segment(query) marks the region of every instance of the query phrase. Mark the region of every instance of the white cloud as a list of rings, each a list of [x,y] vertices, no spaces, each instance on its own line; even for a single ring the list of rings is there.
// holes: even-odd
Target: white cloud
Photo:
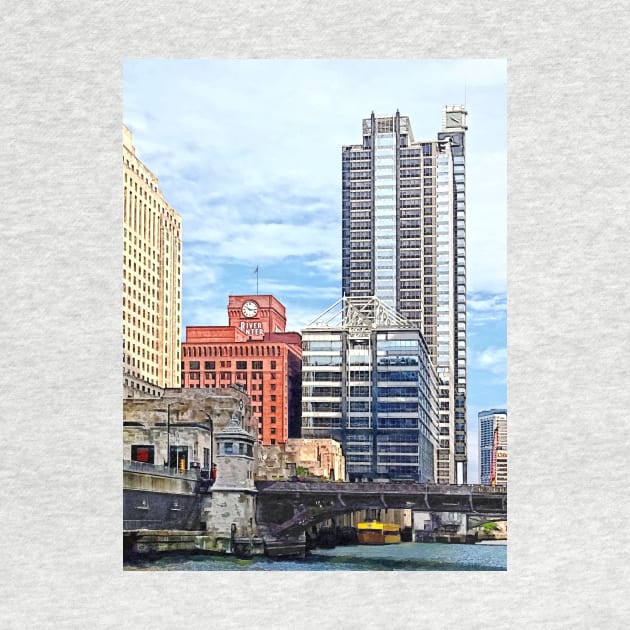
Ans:
[[[470,335],[474,334],[476,330],[491,323],[505,321],[507,313],[507,295],[504,293],[495,294],[481,293],[469,293],[467,297],[467,318]]]
[[[341,146],[361,142],[361,121],[373,111],[379,116],[399,112],[410,117],[415,139],[434,139],[441,125],[441,109],[446,104],[466,103],[469,114],[467,138],[467,271],[469,334],[483,349],[469,349],[469,368],[482,374],[485,384],[505,381],[505,340],[494,338],[506,313],[506,63],[500,60],[128,60],[124,66],[124,120],[131,129],[139,158],[153,171],[168,202],[182,215],[184,246],[183,325],[221,325],[227,323],[227,295],[256,291],[255,266],[261,265],[260,292],[275,292],[287,308],[287,330],[300,330],[341,296]]]
[[[495,376],[501,377],[505,377],[507,366],[507,347],[499,347],[489,346],[480,351],[473,351],[469,352],[469,356],[470,364],[476,368],[490,373]]]
[[[317,274],[324,278],[333,279],[338,280],[338,286],[341,287],[341,254],[338,250],[334,255],[327,257],[320,257],[315,260],[305,262],[305,266],[314,270],[311,274]]]
[[[217,283],[221,274],[219,269],[211,263],[204,264],[202,261],[193,259],[187,260],[185,255],[184,257],[182,267],[184,277],[192,284],[212,285]]]
[[[506,294],[497,294],[471,293],[467,299],[467,309],[477,312],[492,312],[499,311],[503,312],[507,311]]]

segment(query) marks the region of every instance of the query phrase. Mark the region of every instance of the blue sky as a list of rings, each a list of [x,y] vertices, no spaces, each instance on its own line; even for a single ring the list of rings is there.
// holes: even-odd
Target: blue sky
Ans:
[[[287,306],[287,330],[300,330],[341,296],[341,145],[361,142],[361,121],[373,111],[377,115],[408,114],[416,140],[435,138],[441,126],[441,108],[447,104],[466,104],[468,112],[467,161],[468,415],[469,482],[478,480],[477,411],[507,405],[506,378],[506,230],[507,226],[506,175],[507,153],[506,102],[507,70],[505,60],[125,60],[123,120],[132,131],[138,156],[153,172],[167,201],[183,216],[183,325],[226,325],[228,294],[256,293],[255,267],[259,266],[259,292],[273,294]]]

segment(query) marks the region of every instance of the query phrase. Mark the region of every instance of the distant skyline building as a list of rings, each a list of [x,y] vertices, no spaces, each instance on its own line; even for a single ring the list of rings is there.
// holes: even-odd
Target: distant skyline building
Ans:
[[[250,393],[252,421],[257,428],[258,439],[263,445],[285,444],[289,437],[300,437],[301,355],[301,335],[296,332],[286,332],[286,313],[284,305],[272,295],[230,295],[228,299],[228,326],[187,326],[182,347],[181,380],[183,388],[224,388],[233,385]]]
[[[158,185],[158,179],[137,157],[130,130],[123,125],[123,178],[124,188],[123,211],[123,384],[128,397],[140,392],[152,396],[160,396],[164,388],[177,388],[180,384],[180,347],[182,268],[182,218],[166,201]]]
[[[364,297],[352,298],[344,297],[302,330],[302,438],[331,438],[341,443],[346,462],[346,471],[350,481],[383,479],[422,482],[435,481],[436,448],[438,443],[436,374],[420,331],[416,326],[398,315],[395,310],[377,298]]]
[[[467,483],[466,374],[466,219],[465,190],[465,133],[467,129],[467,112],[464,106],[445,106],[442,113],[442,128],[435,139],[420,141],[414,138],[409,118],[399,114],[383,117],[372,115],[362,121],[362,143],[342,147],[342,294],[348,297],[376,297],[418,326],[426,342],[430,358],[437,370],[439,402],[439,437],[436,480],[441,483]]]
[[[491,409],[478,412],[479,434],[479,477],[481,485],[507,484],[507,409]]]

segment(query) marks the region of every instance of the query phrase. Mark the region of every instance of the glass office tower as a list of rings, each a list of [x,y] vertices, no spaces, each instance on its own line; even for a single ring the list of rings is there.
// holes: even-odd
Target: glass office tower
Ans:
[[[465,483],[467,475],[466,416],[466,264],[465,153],[466,109],[462,106],[446,106],[442,114],[442,128],[435,140],[415,141],[409,119],[398,112],[393,116],[363,119],[361,144],[343,146],[342,152],[342,287],[344,296],[353,297],[375,296],[419,327],[426,342],[430,357],[437,371],[439,394],[439,437],[436,480],[443,483]]]
[[[486,485],[501,483],[507,483],[507,409],[491,409],[478,412],[479,434],[479,475],[480,483]]]
[[[390,307],[376,297],[361,298],[342,298],[302,331],[302,437],[311,438],[331,437],[342,444],[348,478],[352,481],[392,480],[422,482],[435,481],[435,451],[438,441],[436,374],[425,343],[417,326],[402,318]]]

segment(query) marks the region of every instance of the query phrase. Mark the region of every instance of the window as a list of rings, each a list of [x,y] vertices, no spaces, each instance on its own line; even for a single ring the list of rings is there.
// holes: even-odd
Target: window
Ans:
[[[215,368],[215,362],[213,361],[206,361],[204,364],[204,369],[209,370],[214,370]]]
[[[131,445],[131,457],[132,461],[136,461],[153,464],[154,462],[154,445]]]
[[[236,361],[236,369],[239,370],[246,370],[247,368],[247,362],[245,361]]]
[[[188,467],[188,447],[186,446],[171,445],[169,455],[169,468],[177,468],[181,470],[186,470]]]
[[[271,362],[271,370],[276,369],[276,363],[278,363],[274,360],[272,361]]]
[[[194,370],[199,370],[200,368],[200,362],[198,361],[191,361],[189,364],[189,369]]]
[[[231,442],[225,442],[224,445],[223,450],[224,454],[232,454],[233,452],[233,443]]]
[[[277,428],[273,427],[270,429],[270,433],[273,435],[277,434],[276,433],[276,429]]]

